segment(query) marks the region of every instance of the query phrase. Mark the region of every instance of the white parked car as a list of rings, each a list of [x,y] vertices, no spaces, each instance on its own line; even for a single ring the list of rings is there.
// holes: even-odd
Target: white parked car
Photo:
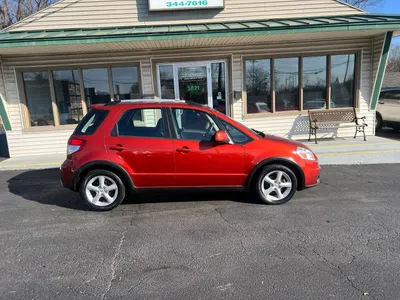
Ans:
[[[382,88],[377,108],[376,115],[376,131],[380,131],[383,126],[391,127],[395,130],[400,130],[400,87],[395,88]]]

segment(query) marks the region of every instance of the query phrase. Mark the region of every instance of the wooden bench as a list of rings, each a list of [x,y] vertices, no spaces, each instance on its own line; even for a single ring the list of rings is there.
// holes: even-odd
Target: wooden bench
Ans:
[[[354,138],[356,138],[358,132],[362,132],[364,136],[364,141],[366,141],[365,128],[368,126],[365,122],[366,117],[359,118],[357,117],[355,108],[347,108],[349,109],[327,110],[309,110],[309,141],[311,140],[311,136],[314,135],[315,137],[315,142],[317,145],[317,130],[321,129],[325,129],[353,127],[355,128],[355,134]]]

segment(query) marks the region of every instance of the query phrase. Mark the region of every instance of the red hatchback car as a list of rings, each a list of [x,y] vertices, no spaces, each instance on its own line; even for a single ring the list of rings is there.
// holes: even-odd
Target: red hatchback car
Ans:
[[[143,189],[156,189],[223,188],[253,191],[266,204],[282,204],[290,200],[297,190],[301,190],[318,184],[320,179],[320,167],[316,155],[307,147],[301,143],[265,134],[248,128],[213,109],[196,104],[183,101],[132,100],[132,101],[113,102],[103,105],[93,105],[90,111],[81,121],[68,142],[67,158],[61,167],[61,179],[64,186],[80,193],[82,199],[91,209],[103,211],[113,209],[123,201],[127,192]]]

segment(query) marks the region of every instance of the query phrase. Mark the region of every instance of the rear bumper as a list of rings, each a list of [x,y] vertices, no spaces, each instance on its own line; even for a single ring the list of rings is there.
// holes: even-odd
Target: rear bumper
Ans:
[[[68,159],[64,161],[60,168],[60,180],[62,185],[67,188],[74,191],[76,190],[74,184],[74,174],[72,166],[72,160],[68,160]]]

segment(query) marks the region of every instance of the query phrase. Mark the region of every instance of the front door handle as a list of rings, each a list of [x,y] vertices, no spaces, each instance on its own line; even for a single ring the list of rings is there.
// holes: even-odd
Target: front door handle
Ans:
[[[176,149],[177,152],[186,153],[190,152],[190,148],[186,146],[184,146],[181,148]]]
[[[116,144],[118,145],[112,146],[111,145],[110,150],[121,151],[127,150],[125,149],[127,148],[123,146],[120,144]]]

